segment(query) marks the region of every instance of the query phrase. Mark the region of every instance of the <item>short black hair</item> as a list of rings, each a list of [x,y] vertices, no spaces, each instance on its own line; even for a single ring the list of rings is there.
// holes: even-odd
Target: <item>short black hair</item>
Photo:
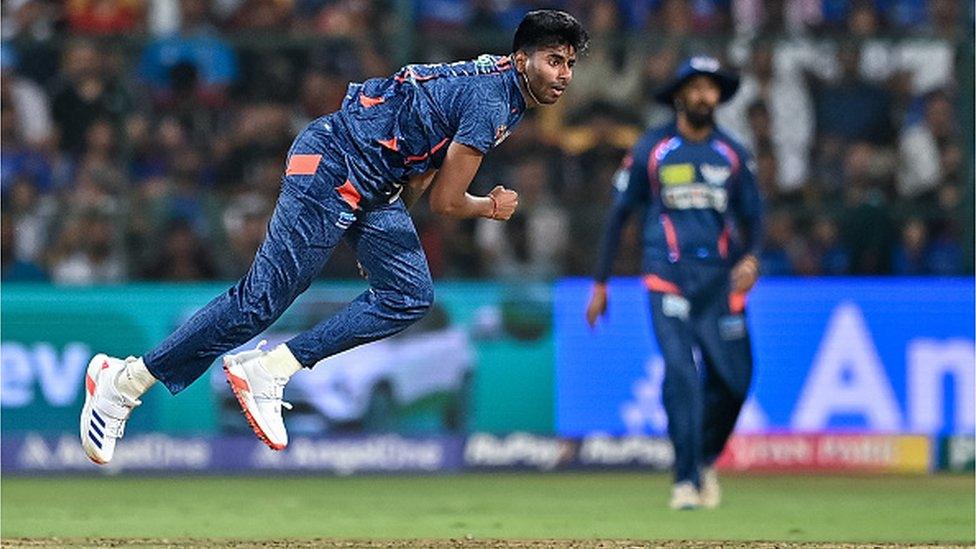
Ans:
[[[579,21],[568,13],[557,10],[535,10],[526,14],[517,29],[513,40],[512,53],[522,50],[531,51],[540,48],[567,45],[572,46],[577,54],[582,53],[586,48],[589,42],[589,36]]]

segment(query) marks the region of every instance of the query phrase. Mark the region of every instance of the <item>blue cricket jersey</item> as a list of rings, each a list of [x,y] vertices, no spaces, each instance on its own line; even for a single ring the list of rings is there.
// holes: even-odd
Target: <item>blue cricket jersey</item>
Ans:
[[[730,266],[745,254],[752,253],[758,257],[762,243],[762,202],[754,176],[751,156],[742,145],[717,128],[704,141],[691,142],[679,134],[676,123],[644,133],[624,160],[614,179],[614,204],[605,233],[596,279],[602,283],[609,278],[623,225],[633,212],[643,211],[644,271],[653,274],[655,264],[692,260],[722,263]]]
[[[339,111],[322,119],[331,125],[336,146],[344,154],[348,179],[366,203],[394,199],[408,178],[441,167],[448,146],[452,141],[470,146],[484,153],[505,139],[524,114],[526,107],[510,57],[485,54],[472,61],[438,64],[415,64],[406,66],[391,77],[370,79],[361,84],[351,84]]]

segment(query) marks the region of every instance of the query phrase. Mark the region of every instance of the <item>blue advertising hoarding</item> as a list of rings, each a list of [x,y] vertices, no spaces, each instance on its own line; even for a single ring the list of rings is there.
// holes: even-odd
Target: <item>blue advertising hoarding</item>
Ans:
[[[754,383],[739,423],[740,432],[818,431],[907,432],[925,434],[973,433],[974,425],[974,281],[965,279],[765,279],[751,293],[748,308],[755,360]],[[563,436],[580,436],[594,432],[614,434],[664,434],[667,422],[659,395],[664,366],[650,328],[646,292],[638,279],[620,279],[611,283],[609,315],[594,331],[585,324],[584,313],[591,281],[580,279],[561,280],[554,294],[556,377],[556,431]]]

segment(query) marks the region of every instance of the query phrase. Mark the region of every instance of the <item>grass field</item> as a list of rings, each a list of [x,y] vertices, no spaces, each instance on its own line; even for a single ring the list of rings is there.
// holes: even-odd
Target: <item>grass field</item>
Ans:
[[[725,504],[717,510],[673,511],[666,508],[670,479],[662,474],[591,474],[514,474],[408,477],[231,477],[3,478],[0,532],[5,544],[67,545],[79,542],[94,545],[227,545],[264,540],[292,540],[297,545],[315,545],[313,540],[346,546],[335,540],[402,540],[374,546],[453,546],[450,538],[478,546],[477,540],[581,540],[577,542],[548,541],[543,546],[641,547],[633,542],[600,544],[591,540],[724,540],[737,547],[738,541],[974,544],[974,482],[971,476],[858,477],[791,476],[730,476],[723,478]],[[497,542],[483,546],[540,546]],[[364,541],[347,546],[369,545]]]

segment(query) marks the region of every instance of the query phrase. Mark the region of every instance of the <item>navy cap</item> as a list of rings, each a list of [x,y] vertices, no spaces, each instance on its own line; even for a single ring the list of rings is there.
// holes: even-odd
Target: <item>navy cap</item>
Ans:
[[[672,106],[675,93],[689,80],[698,75],[704,75],[712,78],[721,90],[720,103],[728,100],[735,94],[739,87],[739,79],[737,75],[722,70],[721,65],[717,59],[707,56],[695,56],[682,63],[678,68],[672,81],[656,92],[654,96],[657,101]]]

